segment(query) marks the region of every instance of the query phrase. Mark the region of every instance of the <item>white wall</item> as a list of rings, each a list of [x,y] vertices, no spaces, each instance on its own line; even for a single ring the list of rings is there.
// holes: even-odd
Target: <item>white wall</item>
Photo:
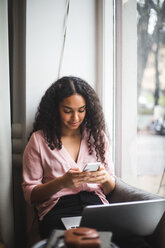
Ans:
[[[41,97],[50,84],[57,79],[59,62],[63,38],[64,24],[64,18],[66,7],[66,0],[27,0],[27,23],[26,27],[27,31],[26,36],[26,130],[28,135],[39,102]],[[61,76],[68,75],[73,75],[81,77],[88,81],[95,88],[97,66],[96,61],[97,40],[96,37],[96,0],[72,0],[70,3],[70,11],[69,15],[65,50]]]
[[[12,177],[11,154],[11,130],[10,107],[10,100],[9,77],[9,59],[8,54],[9,56],[8,45],[8,15],[7,17],[8,10],[7,1],[3,0],[5,1],[0,1],[0,114],[1,118],[0,125],[0,231],[6,248],[12,248],[14,243],[13,234],[14,236],[13,229],[13,215],[12,194]]]

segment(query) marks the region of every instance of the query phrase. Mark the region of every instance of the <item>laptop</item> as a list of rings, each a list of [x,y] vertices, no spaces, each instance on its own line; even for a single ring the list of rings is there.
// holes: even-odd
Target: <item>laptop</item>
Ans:
[[[66,217],[61,219],[66,229],[68,229],[80,226],[83,227],[88,227],[97,229],[99,231],[110,231],[118,236],[122,236],[137,235],[144,236],[152,234],[156,228],[160,220],[164,213],[165,209],[165,199],[156,199],[152,200],[148,200],[130,202],[107,204],[109,205],[98,205],[86,206],[83,211],[81,216],[70,217]]]

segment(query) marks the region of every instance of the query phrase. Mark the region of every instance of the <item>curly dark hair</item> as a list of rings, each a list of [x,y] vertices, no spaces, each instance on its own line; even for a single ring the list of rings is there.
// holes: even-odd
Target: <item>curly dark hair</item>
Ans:
[[[104,117],[101,105],[98,97],[93,88],[86,82],[78,77],[69,76],[67,77],[63,77],[51,85],[47,90],[42,98],[38,108],[33,126],[33,129],[29,137],[33,134],[32,133],[38,130],[42,130],[44,134],[45,139],[48,145],[52,150],[56,148],[61,149],[62,147],[60,123],[59,104],[62,101],[66,98],[74,94],[79,94],[85,99],[86,103],[86,115],[82,124],[81,125],[81,134],[85,128],[87,132],[88,136],[87,140],[89,152],[89,154],[93,154],[93,149],[95,149],[97,160],[105,164],[105,144],[104,140],[105,124]]]

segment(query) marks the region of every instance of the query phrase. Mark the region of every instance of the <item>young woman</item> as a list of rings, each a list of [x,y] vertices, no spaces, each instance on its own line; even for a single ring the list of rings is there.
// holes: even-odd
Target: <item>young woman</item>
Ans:
[[[23,161],[23,188],[25,198],[29,204],[33,204],[37,210],[39,218],[40,233],[42,238],[46,238],[54,228],[63,229],[63,225],[60,217],[80,215],[85,205],[107,204],[106,195],[110,193],[115,187],[115,180],[108,139],[105,132],[105,124],[102,109],[98,98],[95,92],[90,85],[80,78],[74,77],[63,77],[51,85],[41,99],[34,123],[32,132],[24,152]],[[85,165],[90,162],[96,162],[98,161],[102,162],[97,171],[84,171]]]

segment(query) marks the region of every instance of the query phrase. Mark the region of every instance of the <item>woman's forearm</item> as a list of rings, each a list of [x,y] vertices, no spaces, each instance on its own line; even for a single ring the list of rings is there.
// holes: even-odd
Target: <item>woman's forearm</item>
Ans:
[[[61,177],[54,179],[44,184],[37,185],[37,186],[33,188],[31,195],[31,203],[34,204],[40,203],[47,200],[54,194],[61,190],[64,186],[63,185],[63,178]]]
[[[114,190],[115,186],[115,178],[111,176],[108,181],[102,184],[101,185],[102,189],[104,194],[107,195]]]

